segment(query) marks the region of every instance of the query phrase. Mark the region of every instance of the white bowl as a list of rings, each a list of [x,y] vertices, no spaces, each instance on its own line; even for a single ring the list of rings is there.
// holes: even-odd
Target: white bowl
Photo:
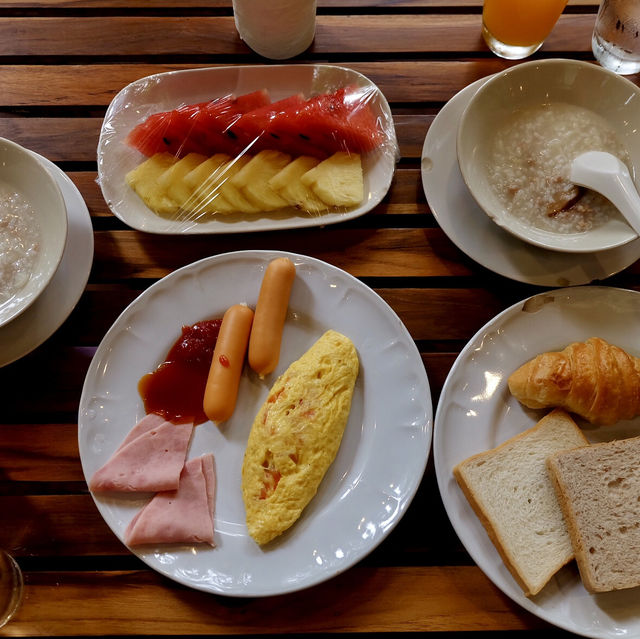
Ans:
[[[62,258],[67,236],[67,213],[64,199],[57,183],[46,168],[31,152],[17,144],[0,137],[0,206],[6,211],[8,206],[6,199],[8,194],[16,194],[20,197],[21,205],[16,209],[19,215],[28,210],[34,223],[39,227],[39,237],[30,275],[25,284],[16,290],[1,279],[5,277],[8,281],[9,266],[0,264],[0,326],[4,325],[16,317],[32,304],[46,287],[55,273]],[[6,240],[8,232],[2,225],[2,219],[6,217],[0,213],[0,241]],[[10,292],[12,293],[8,299],[2,299]],[[11,241],[15,241],[15,235]]]
[[[575,233],[562,233],[540,229],[509,213],[499,199],[490,183],[488,161],[496,131],[513,114],[525,108],[553,103],[565,103],[585,108],[603,117],[614,130],[627,149],[636,186],[640,187],[638,172],[640,168],[640,89],[630,81],[595,64],[558,58],[522,63],[495,75],[484,84],[473,97],[461,117],[457,134],[457,156],[463,179],[477,203],[497,225],[525,241],[544,248],[569,252],[586,252],[599,251],[617,247],[636,239],[637,235],[619,214],[610,218],[606,223],[587,231]]]

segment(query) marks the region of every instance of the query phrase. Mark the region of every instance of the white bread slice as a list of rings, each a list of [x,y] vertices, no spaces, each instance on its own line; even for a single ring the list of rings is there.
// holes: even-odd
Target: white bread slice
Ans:
[[[592,593],[604,592],[640,586],[640,437],[595,444],[589,447],[554,455],[548,459],[548,464],[561,507],[564,513],[581,577],[585,588]]]
[[[588,445],[588,441],[571,417],[561,409],[555,409],[531,428],[506,441],[494,449],[473,456],[458,464],[453,470],[454,476],[511,573],[528,597],[537,594],[558,570],[573,558],[573,551],[562,513],[555,494],[546,462],[548,455],[559,451]]]

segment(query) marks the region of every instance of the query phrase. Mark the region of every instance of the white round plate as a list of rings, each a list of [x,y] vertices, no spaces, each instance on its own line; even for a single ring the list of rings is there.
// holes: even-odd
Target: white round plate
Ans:
[[[483,78],[466,87],[447,102],[431,124],[423,145],[421,173],[425,195],[436,220],[444,232],[458,248],[481,265],[501,275],[518,281],[540,286],[559,287],[585,284],[606,278],[624,269],[640,258],[640,238],[620,247],[595,253],[565,253],[539,248],[521,240],[496,225],[479,206],[464,183],[457,160],[456,141],[459,120],[470,99],[489,78]]]
[[[361,216],[376,206],[388,191],[399,155],[392,114],[386,99],[377,86],[362,74],[347,68],[331,65],[265,65],[217,67],[168,72],[142,78],[128,85],[113,99],[104,118],[97,151],[99,183],[106,201],[114,214],[131,227],[142,231],[161,234],[240,233],[320,226],[348,220]],[[161,217],[150,210],[125,182],[125,175],[146,158],[125,143],[126,136],[139,123],[153,113],[171,110],[181,105],[198,103],[229,94],[239,95],[267,88],[272,102],[299,93],[306,97],[321,92],[332,91],[351,84],[366,88],[368,103],[387,135],[385,143],[380,149],[363,155],[364,190],[365,196],[361,205],[348,211],[311,215],[289,210],[259,215],[225,215],[203,222],[187,219],[172,220]]]
[[[174,272],[145,291],[118,318],[101,343],[87,373],[79,408],[79,450],[85,477],[89,478],[107,459],[137,421],[145,415],[137,387],[138,379],[159,365],[185,325],[221,316],[230,305],[243,302],[255,306],[265,266],[276,256],[289,255],[297,269],[284,332],[279,367],[263,380],[246,370],[242,376],[235,414],[220,427],[208,421],[196,428],[188,455],[189,459],[210,451],[214,454],[218,481],[215,511],[215,548],[200,545],[160,546],[149,552],[133,548],[132,552],[161,574],[196,589],[232,596],[258,596],[279,594],[311,586],[342,572],[373,550],[402,517],[421,481],[430,450],[432,422],[432,404],[427,376],[418,350],[400,319],[375,292],[344,271],[312,258],[280,252],[243,251],[207,258]],[[250,427],[274,380],[330,327],[353,339],[361,364],[349,419],[339,452],[311,503],[291,529],[262,549],[248,536],[241,493],[240,470]],[[121,541],[127,525],[149,496],[111,498],[95,494],[93,499],[106,522]]]
[[[94,244],[93,231],[89,211],[80,193],[68,176],[49,160],[37,154],[33,153],[49,170],[58,183],[65,201],[68,219],[67,240],[61,261],[55,274],[45,290],[31,306],[9,323],[0,328],[0,366],[4,366],[26,355],[45,341],[62,325],[78,302],[85,288],[92,265]]]
[[[455,531],[472,558],[494,584],[519,605],[548,622],[575,633],[594,638],[640,637],[640,588],[591,596],[584,588],[574,562],[560,570],[536,597],[527,598],[504,565],[480,522],[469,505],[453,476],[452,469],[456,464],[474,454],[493,448],[513,436],[531,427],[548,411],[527,410],[509,394],[507,377],[521,365],[539,353],[560,350],[570,343],[598,336],[623,348],[635,356],[640,356],[640,293],[616,288],[586,286],[553,290],[517,303],[497,316],[481,329],[464,348],[454,364],[443,387],[435,420],[433,451],[437,480],[444,505]],[[605,428],[594,428],[580,422],[589,440],[593,442],[637,435],[640,431],[640,418]]]

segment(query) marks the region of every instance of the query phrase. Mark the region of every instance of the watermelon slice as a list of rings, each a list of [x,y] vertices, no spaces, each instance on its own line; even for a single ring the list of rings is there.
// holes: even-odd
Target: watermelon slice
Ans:
[[[126,140],[128,144],[148,156],[161,152],[168,152],[179,158],[193,152],[209,155],[215,152],[225,152],[235,156],[242,148],[232,137],[225,134],[226,129],[244,114],[269,104],[270,99],[265,89],[234,98],[228,95],[207,102],[182,106],[172,111],[157,113],[150,116],[131,131]]]
[[[339,89],[332,93],[321,94],[306,100],[300,93],[272,103],[266,91],[257,91],[234,98],[229,95],[208,102],[180,107],[172,111],[154,114],[133,129],[127,137],[127,142],[148,156],[167,151],[179,158],[191,153],[206,155],[225,153],[233,157],[246,152],[254,154],[264,150],[276,150],[294,156],[304,155],[324,159],[340,151],[364,154],[380,146],[385,138],[377,118],[369,104],[370,90],[365,87],[350,86]]]
[[[243,116],[230,128],[238,138],[253,140],[261,136],[251,150],[274,149],[296,156],[307,155],[323,159],[340,151],[364,154],[376,148],[384,141],[384,134],[369,103],[371,89],[351,86],[305,100],[299,95],[295,95]]]
[[[127,143],[141,151],[145,155],[149,157],[157,153],[166,152],[181,156],[191,152],[203,152],[202,148],[197,142],[190,139],[191,132],[194,124],[194,119],[201,105],[182,106],[174,111],[153,114],[142,123],[134,128],[127,138]]]
[[[313,146],[322,149],[329,155],[341,151],[345,152],[366,153],[375,149],[383,142],[384,136],[377,119],[368,102],[368,88],[346,87],[339,89],[333,93],[318,95],[308,100],[303,108],[294,113],[288,114],[286,126],[297,133],[300,137]]]
[[[308,143],[286,124],[290,114],[296,113],[305,106],[306,102],[302,94],[296,94],[244,114],[227,130],[227,134],[237,140],[253,154],[265,150],[275,150],[295,156],[307,155],[323,159],[327,157],[325,151]]]

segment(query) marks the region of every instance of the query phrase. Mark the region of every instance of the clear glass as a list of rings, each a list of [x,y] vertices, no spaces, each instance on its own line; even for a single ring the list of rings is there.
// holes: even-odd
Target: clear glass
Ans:
[[[22,573],[16,561],[5,550],[0,550],[0,628],[7,624],[14,615],[21,603],[23,591],[23,578]]]
[[[640,2],[636,0],[603,0],[600,5],[592,37],[592,49],[595,57],[602,67],[622,75],[634,74],[640,71]]]
[[[567,3],[567,0],[484,0],[483,9],[483,27],[482,32],[486,43],[495,54],[506,59],[520,59],[528,57],[538,50],[553,28]]]

